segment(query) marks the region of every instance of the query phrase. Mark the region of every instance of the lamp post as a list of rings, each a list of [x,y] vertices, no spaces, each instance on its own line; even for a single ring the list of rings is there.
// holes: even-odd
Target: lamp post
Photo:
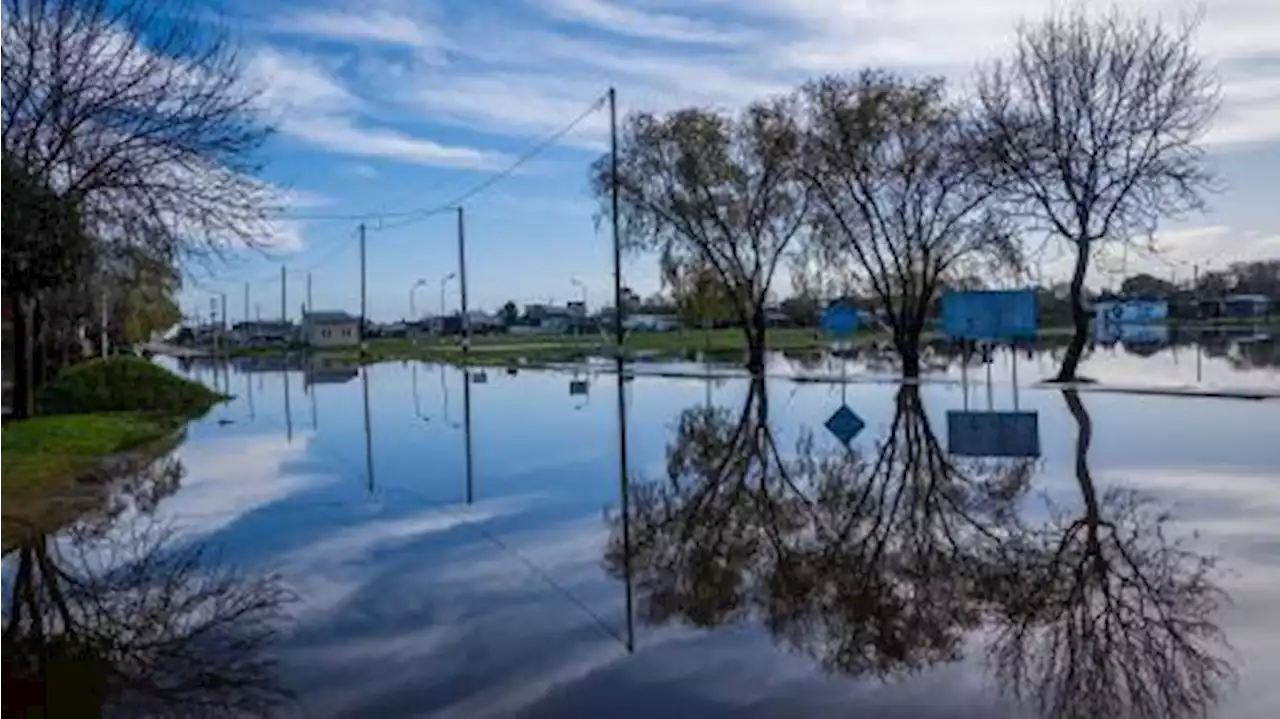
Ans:
[[[444,324],[446,301],[446,286],[448,281],[456,277],[456,272],[452,272],[442,278],[440,282],[440,334],[444,335]]]
[[[417,289],[427,284],[426,280],[420,278],[412,285],[409,294],[410,321],[416,321],[418,316],[416,310],[415,294]]]
[[[571,280],[571,284],[581,290],[582,304],[582,316],[579,322],[575,323],[575,333],[579,333],[585,323],[588,314],[587,307],[587,288],[578,278],[574,277]]]

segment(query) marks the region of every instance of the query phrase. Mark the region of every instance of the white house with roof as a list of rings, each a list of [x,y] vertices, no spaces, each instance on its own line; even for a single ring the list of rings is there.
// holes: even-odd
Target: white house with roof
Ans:
[[[340,347],[357,345],[360,340],[360,319],[343,311],[317,311],[303,314],[303,336],[306,343],[314,347]]]

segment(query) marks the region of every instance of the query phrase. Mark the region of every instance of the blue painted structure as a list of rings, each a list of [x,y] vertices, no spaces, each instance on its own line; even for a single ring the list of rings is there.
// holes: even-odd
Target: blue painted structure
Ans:
[[[1006,341],[1035,338],[1037,329],[1037,306],[1036,295],[1033,290],[997,290],[993,291],[971,291],[946,293],[942,298],[942,319],[944,332],[953,339],[992,341]]]
[[[820,318],[820,328],[825,334],[837,336],[850,336],[856,333],[859,325],[858,312],[856,308],[844,306],[833,306],[825,309]]]
[[[1041,452],[1038,429],[1038,412],[1007,412],[993,411],[983,412],[947,411],[948,449],[952,455],[979,457],[1039,457]]]

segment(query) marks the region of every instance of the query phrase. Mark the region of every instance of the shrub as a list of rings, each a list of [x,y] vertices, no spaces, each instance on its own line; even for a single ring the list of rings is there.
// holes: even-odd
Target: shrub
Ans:
[[[67,368],[38,391],[37,401],[41,414],[57,414],[131,411],[160,413],[174,417],[193,417],[201,415],[225,397],[200,384],[190,381],[146,360],[133,357],[115,357],[94,360]]]

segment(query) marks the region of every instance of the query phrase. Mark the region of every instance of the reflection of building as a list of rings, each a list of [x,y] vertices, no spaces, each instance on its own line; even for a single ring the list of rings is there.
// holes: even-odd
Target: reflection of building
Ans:
[[[679,320],[673,316],[649,314],[634,314],[624,317],[623,324],[625,329],[633,331],[671,331],[679,328]]]
[[[1213,316],[1234,317],[1257,317],[1266,316],[1271,310],[1272,302],[1270,298],[1265,295],[1257,294],[1235,294],[1226,296],[1219,300],[1206,301],[1201,303],[1202,313]]]
[[[351,346],[357,344],[360,338],[360,319],[343,311],[320,311],[303,314],[303,331],[305,342],[309,345],[319,347],[330,347]]]
[[[359,364],[342,358],[320,355],[314,355],[310,359],[305,369],[304,378],[304,386],[319,384],[342,384],[358,376]]]

